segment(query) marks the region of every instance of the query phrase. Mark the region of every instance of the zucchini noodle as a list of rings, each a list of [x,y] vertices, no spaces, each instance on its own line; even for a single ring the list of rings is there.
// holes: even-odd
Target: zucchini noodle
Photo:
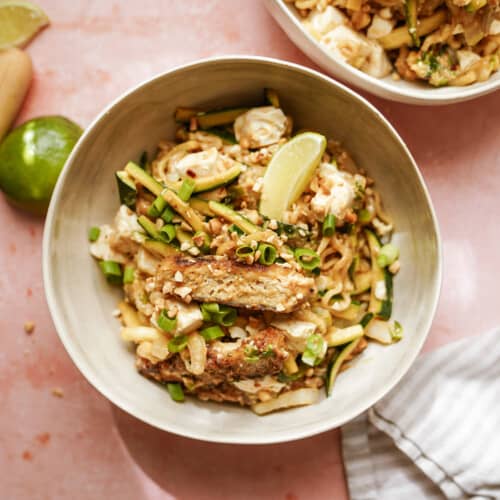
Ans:
[[[376,190],[374,193],[374,198],[375,212],[378,218],[387,225],[391,225],[392,227],[392,220],[388,214],[385,211],[382,206],[381,198],[380,194]]]

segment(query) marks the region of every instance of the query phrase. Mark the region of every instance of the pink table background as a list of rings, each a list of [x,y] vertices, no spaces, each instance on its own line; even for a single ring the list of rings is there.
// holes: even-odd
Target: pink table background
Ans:
[[[158,431],[119,411],[90,387],[71,362],[58,339],[45,303],[41,271],[41,246],[43,222],[12,210],[0,195],[0,330],[3,342],[0,358],[0,483],[2,499],[91,499],[110,498],[133,499],[272,498],[291,500],[347,497],[339,446],[339,432],[335,430],[316,437],[282,445],[243,447],[196,442]],[[126,89],[159,72],[194,59],[224,54],[256,54],[286,59],[314,67],[312,63],[291,44],[258,1],[214,0],[182,1],[136,0],[124,2],[95,0],[37,0],[52,20],[52,26],[39,36],[28,49],[34,61],[35,79],[19,121],[40,115],[63,114],[86,126],[104,106]],[[411,148],[430,188],[442,229],[445,263],[443,292],[434,326],[424,349],[428,350],[458,338],[478,334],[500,323],[498,288],[500,161],[500,93],[471,102],[447,107],[425,108],[403,105],[368,97],[396,127]],[[22,329],[26,320],[35,320],[37,330],[29,337]],[[63,389],[63,399],[51,394],[55,387]]]

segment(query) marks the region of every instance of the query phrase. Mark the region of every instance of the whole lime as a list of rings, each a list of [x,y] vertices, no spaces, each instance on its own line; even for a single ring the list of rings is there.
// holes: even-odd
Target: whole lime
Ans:
[[[35,214],[44,214],[48,207],[49,201],[58,177],[68,157],[83,131],[78,125],[61,116],[49,116],[34,119],[27,122],[14,129],[4,140],[0,145],[0,187],[4,192],[8,200],[14,205]]]

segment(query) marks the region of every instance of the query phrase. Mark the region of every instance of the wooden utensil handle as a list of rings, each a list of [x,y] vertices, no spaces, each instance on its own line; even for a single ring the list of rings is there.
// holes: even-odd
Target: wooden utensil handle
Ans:
[[[8,131],[15,119],[20,109],[30,85],[32,78],[32,65],[30,56],[25,52],[16,48],[10,48],[0,52],[0,142]]]

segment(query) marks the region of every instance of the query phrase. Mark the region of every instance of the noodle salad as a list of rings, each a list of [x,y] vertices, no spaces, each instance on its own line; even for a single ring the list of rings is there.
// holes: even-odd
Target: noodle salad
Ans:
[[[426,82],[435,87],[447,86],[464,86],[488,80],[500,67],[500,4],[498,0],[285,0],[294,5],[302,19],[303,26],[325,51],[334,58],[345,62],[378,79],[391,75],[396,80]]]
[[[151,163],[144,153],[138,163],[130,162],[116,174],[121,205],[113,222],[89,229],[90,251],[109,283],[123,287],[124,297],[115,313],[122,323],[121,339],[135,345],[137,371],[165,387],[174,401],[184,401],[186,393],[204,400],[235,403],[250,407],[257,414],[318,402],[323,391],[331,395],[338,374],[349,367],[372,340],[387,345],[402,339],[402,326],[392,319],[393,277],[400,268],[398,248],[390,242],[394,227],[371,178],[337,142],[312,131],[294,132],[292,118],[283,112],[276,91],[265,89],[265,105],[210,111],[179,107],[174,114],[178,125],[174,140],[162,140]]]

